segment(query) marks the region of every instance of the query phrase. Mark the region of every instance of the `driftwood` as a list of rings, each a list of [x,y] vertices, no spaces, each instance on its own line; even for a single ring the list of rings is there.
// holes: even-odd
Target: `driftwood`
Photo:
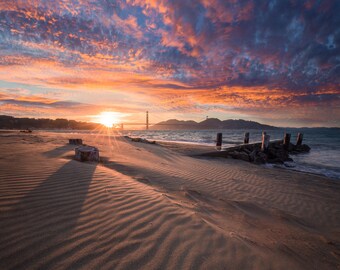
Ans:
[[[82,139],[69,139],[69,144],[76,145],[83,145],[83,143]]]
[[[135,138],[127,136],[123,136],[127,139],[129,139],[133,142],[138,142],[152,144],[156,144],[156,141],[149,141],[149,140],[137,137]]]
[[[20,130],[20,132],[25,133],[32,133],[32,130],[31,129],[27,129],[25,130]]]
[[[99,162],[100,161],[99,152],[98,148],[91,146],[82,146],[75,148],[75,159],[81,161],[95,161]]]

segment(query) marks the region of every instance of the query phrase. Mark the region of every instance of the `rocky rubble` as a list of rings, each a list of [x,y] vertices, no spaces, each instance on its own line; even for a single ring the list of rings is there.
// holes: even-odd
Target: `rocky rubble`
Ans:
[[[265,152],[261,152],[261,144],[244,145],[232,148],[226,150],[226,157],[230,157],[236,159],[252,162],[259,164],[267,163],[279,163],[281,164],[287,161],[293,161],[289,154],[296,154],[308,152],[310,151],[310,147],[304,144],[298,146],[290,143],[288,149],[285,149],[282,141],[276,141],[269,144],[269,149]]]
[[[258,164],[271,163],[282,164],[287,161],[294,161],[290,156],[290,154],[294,155],[295,154],[305,153],[310,151],[310,147],[306,144],[300,145],[294,145],[290,143],[287,150],[284,146],[282,140],[275,141],[270,142],[268,150],[265,152],[261,152],[261,143],[245,144],[225,149],[226,150],[213,152],[203,154],[204,156],[232,158],[246,161],[251,162]]]

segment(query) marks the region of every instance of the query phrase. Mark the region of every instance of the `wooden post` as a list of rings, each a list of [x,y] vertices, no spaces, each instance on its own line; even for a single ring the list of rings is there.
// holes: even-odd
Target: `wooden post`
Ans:
[[[244,135],[244,144],[248,144],[249,142],[249,132],[246,132]]]
[[[298,133],[297,140],[296,146],[297,145],[301,145],[303,140],[303,134],[302,133]]]
[[[284,145],[284,149],[288,150],[290,142],[291,136],[291,134],[290,133],[286,133],[284,134],[283,145]]]
[[[222,133],[217,133],[216,144],[216,148],[219,150],[221,150],[222,144]]]
[[[262,136],[262,140],[261,151],[263,152],[267,152],[269,147],[270,137],[270,135],[263,134]]]

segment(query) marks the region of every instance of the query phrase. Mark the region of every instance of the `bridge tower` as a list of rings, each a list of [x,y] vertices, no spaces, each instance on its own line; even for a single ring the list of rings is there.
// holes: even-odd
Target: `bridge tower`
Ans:
[[[149,112],[147,110],[146,112],[146,130],[150,129],[149,128],[149,114],[148,116]]]

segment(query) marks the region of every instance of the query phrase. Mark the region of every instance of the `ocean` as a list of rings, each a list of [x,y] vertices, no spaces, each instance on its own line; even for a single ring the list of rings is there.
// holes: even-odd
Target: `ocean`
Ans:
[[[285,129],[268,130],[267,133],[271,136],[271,140],[282,139],[285,132],[291,133],[291,142],[295,144],[297,135],[299,132],[304,134],[303,143],[311,146],[311,152],[297,155],[292,155],[294,162],[290,162],[286,164],[288,166],[282,166],[282,168],[323,175],[335,179],[340,179],[340,128],[289,128]],[[223,147],[228,147],[243,144],[244,130],[215,130],[187,131],[168,131],[138,130],[131,131],[125,130],[121,132],[125,135],[144,138],[150,140],[188,143],[215,146],[216,134],[221,131],[223,135]],[[250,134],[250,142],[259,142],[261,139],[262,130],[247,130]]]

